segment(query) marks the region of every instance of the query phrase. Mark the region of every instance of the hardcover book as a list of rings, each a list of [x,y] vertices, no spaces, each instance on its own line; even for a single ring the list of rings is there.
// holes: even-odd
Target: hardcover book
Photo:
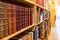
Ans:
[[[12,20],[13,24],[12,23],[13,27],[12,25],[13,33],[16,32],[16,5],[13,5],[12,3],[12,15],[13,13],[12,17],[13,16]]]
[[[9,33],[9,35],[13,33],[12,30],[12,23],[11,25],[12,21],[11,18],[12,20],[11,13],[11,4],[7,4],[7,8],[8,18],[8,22],[9,28],[8,26],[9,31],[8,29]]]
[[[25,28],[25,19],[24,21],[25,17],[25,12],[24,7],[20,6],[20,29]]]

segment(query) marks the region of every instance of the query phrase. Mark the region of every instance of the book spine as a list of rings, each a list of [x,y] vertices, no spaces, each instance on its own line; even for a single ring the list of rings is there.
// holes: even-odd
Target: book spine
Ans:
[[[4,38],[4,29],[3,25],[0,25],[0,39]]]
[[[8,22],[9,28],[8,26],[9,30],[8,28],[9,32],[9,35],[13,33],[12,30],[12,23],[11,18],[12,20],[11,15],[11,4],[8,4],[7,7],[8,11],[7,9],[8,16],[8,20],[9,24]]]
[[[8,17],[7,8],[7,4],[5,4],[5,10],[4,8],[5,11],[3,17],[4,15],[3,19],[4,17],[3,23],[4,23],[3,27],[4,25],[4,30],[5,36],[8,36],[8,26],[9,28],[8,23]]]
[[[28,25],[28,8],[25,8],[25,27],[29,26]]]
[[[28,19],[28,24],[30,27],[30,8],[29,8]]]
[[[12,25],[13,33],[16,32],[16,5],[13,5],[12,3],[12,12],[13,16],[12,14],[13,17],[12,18],[13,24]]]
[[[33,11],[31,7],[30,9],[30,25],[32,25],[32,20],[33,22],[32,18],[33,20],[32,13]]]
[[[24,8],[25,7],[20,6],[20,29],[25,28],[25,23],[24,25],[25,20],[23,19],[25,19],[24,15],[25,17]]]
[[[39,26],[36,26],[35,33],[35,40],[38,40],[38,34],[39,36],[38,31]]]
[[[16,8],[16,19],[17,31],[21,30],[20,29],[20,25],[19,27],[20,23],[20,17],[19,19],[20,15],[20,9],[18,5]]]
[[[0,9],[0,22],[1,24],[0,24],[0,32],[1,34],[0,34],[0,38],[3,38],[5,36],[5,33],[7,34],[6,36],[8,35],[8,32],[6,33],[5,30],[8,30],[8,27],[4,26],[5,25],[5,23],[7,23],[8,24],[8,22],[6,22],[6,20],[8,20],[6,12],[7,13],[7,9],[6,9],[7,8],[7,5],[5,3],[2,3],[1,1],[0,6],[1,9]],[[7,19],[6,18],[7,18]],[[4,22],[5,21],[5,22]]]

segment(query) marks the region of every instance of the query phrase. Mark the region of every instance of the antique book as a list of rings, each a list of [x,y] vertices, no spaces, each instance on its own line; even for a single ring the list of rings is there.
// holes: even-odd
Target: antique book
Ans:
[[[8,17],[8,21],[9,19],[8,23],[9,27],[8,26],[9,31],[8,29],[9,32],[9,35],[13,33],[12,30],[12,22],[11,18],[12,20],[11,13],[12,13],[11,10],[12,12],[11,8],[11,4],[7,4],[7,7],[8,11],[7,9]]]
[[[3,25],[0,25],[0,39],[4,38],[4,29]]]
[[[13,33],[17,31],[16,28],[16,5],[12,4],[12,12],[13,16],[12,14],[13,18],[12,16],[12,22],[13,24],[12,25]]]
[[[29,26],[28,23],[29,22],[28,19],[28,15],[29,11],[27,7],[25,9],[25,27]]]
[[[24,10],[25,12],[24,7],[20,6],[20,29],[25,28],[25,19],[24,21],[25,17],[25,14]]]

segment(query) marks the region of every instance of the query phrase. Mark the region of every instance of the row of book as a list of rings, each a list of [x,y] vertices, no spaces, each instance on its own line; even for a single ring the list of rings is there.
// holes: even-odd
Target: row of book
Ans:
[[[50,17],[50,12],[48,12],[38,7],[37,8],[37,23],[41,22],[45,19]]]
[[[42,22],[44,19],[44,14],[45,14],[43,9],[37,7],[37,23]]]
[[[35,35],[35,39],[37,40],[39,39],[44,40],[45,39],[48,33],[51,28],[51,24],[49,20],[45,20],[44,22],[36,26]]]
[[[32,25],[32,12],[33,12],[32,8],[25,7],[16,5],[13,4],[0,2],[0,39],[4,38],[5,37],[18,31],[22,29],[31,25]]]
[[[36,2],[37,4],[50,10],[50,8],[47,0],[36,0]]]
[[[48,32],[48,28],[49,30],[51,26],[50,25],[50,21],[49,20],[45,20],[44,22],[36,26],[35,30],[27,30],[20,34],[16,35],[16,36],[11,38],[10,40],[44,40],[46,37]]]

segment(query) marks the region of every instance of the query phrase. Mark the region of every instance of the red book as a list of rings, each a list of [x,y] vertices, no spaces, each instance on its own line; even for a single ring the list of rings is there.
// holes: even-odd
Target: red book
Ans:
[[[20,29],[20,25],[19,27],[20,23],[20,7],[18,6],[16,6],[16,26],[17,24],[16,28],[17,26],[17,31],[21,30]]]
[[[13,33],[16,32],[16,5],[13,5],[12,3],[12,12],[13,16],[12,14],[13,18],[12,16],[12,22],[13,24],[12,25]]]
[[[24,7],[20,6],[20,29],[24,28],[25,26],[24,21],[25,23],[24,19],[25,19]]]
[[[31,7],[30,10],[30,25],[32,25],[32,17],[33,19],[32,14],[33,11]]]
[[[27,6],[25,9],[25,27],[29,26],[28,25],[28,21],[29,23],[28,18],[28,14],[29,12]]]
[[[36,3],[41,6],[44,6],[44,0],[36,0]]]
[[[10,34],[14,33],[12,31],[12,26],[11,22],[12,24],[11,17],[11,4],[8,4],[7,7],[8,11],[7,9],[8,17],[9,22],[8,20],[9,24],[9,34]]]
[[[28,24],[30,27],[30,8],[29,8],[28,19]]]

